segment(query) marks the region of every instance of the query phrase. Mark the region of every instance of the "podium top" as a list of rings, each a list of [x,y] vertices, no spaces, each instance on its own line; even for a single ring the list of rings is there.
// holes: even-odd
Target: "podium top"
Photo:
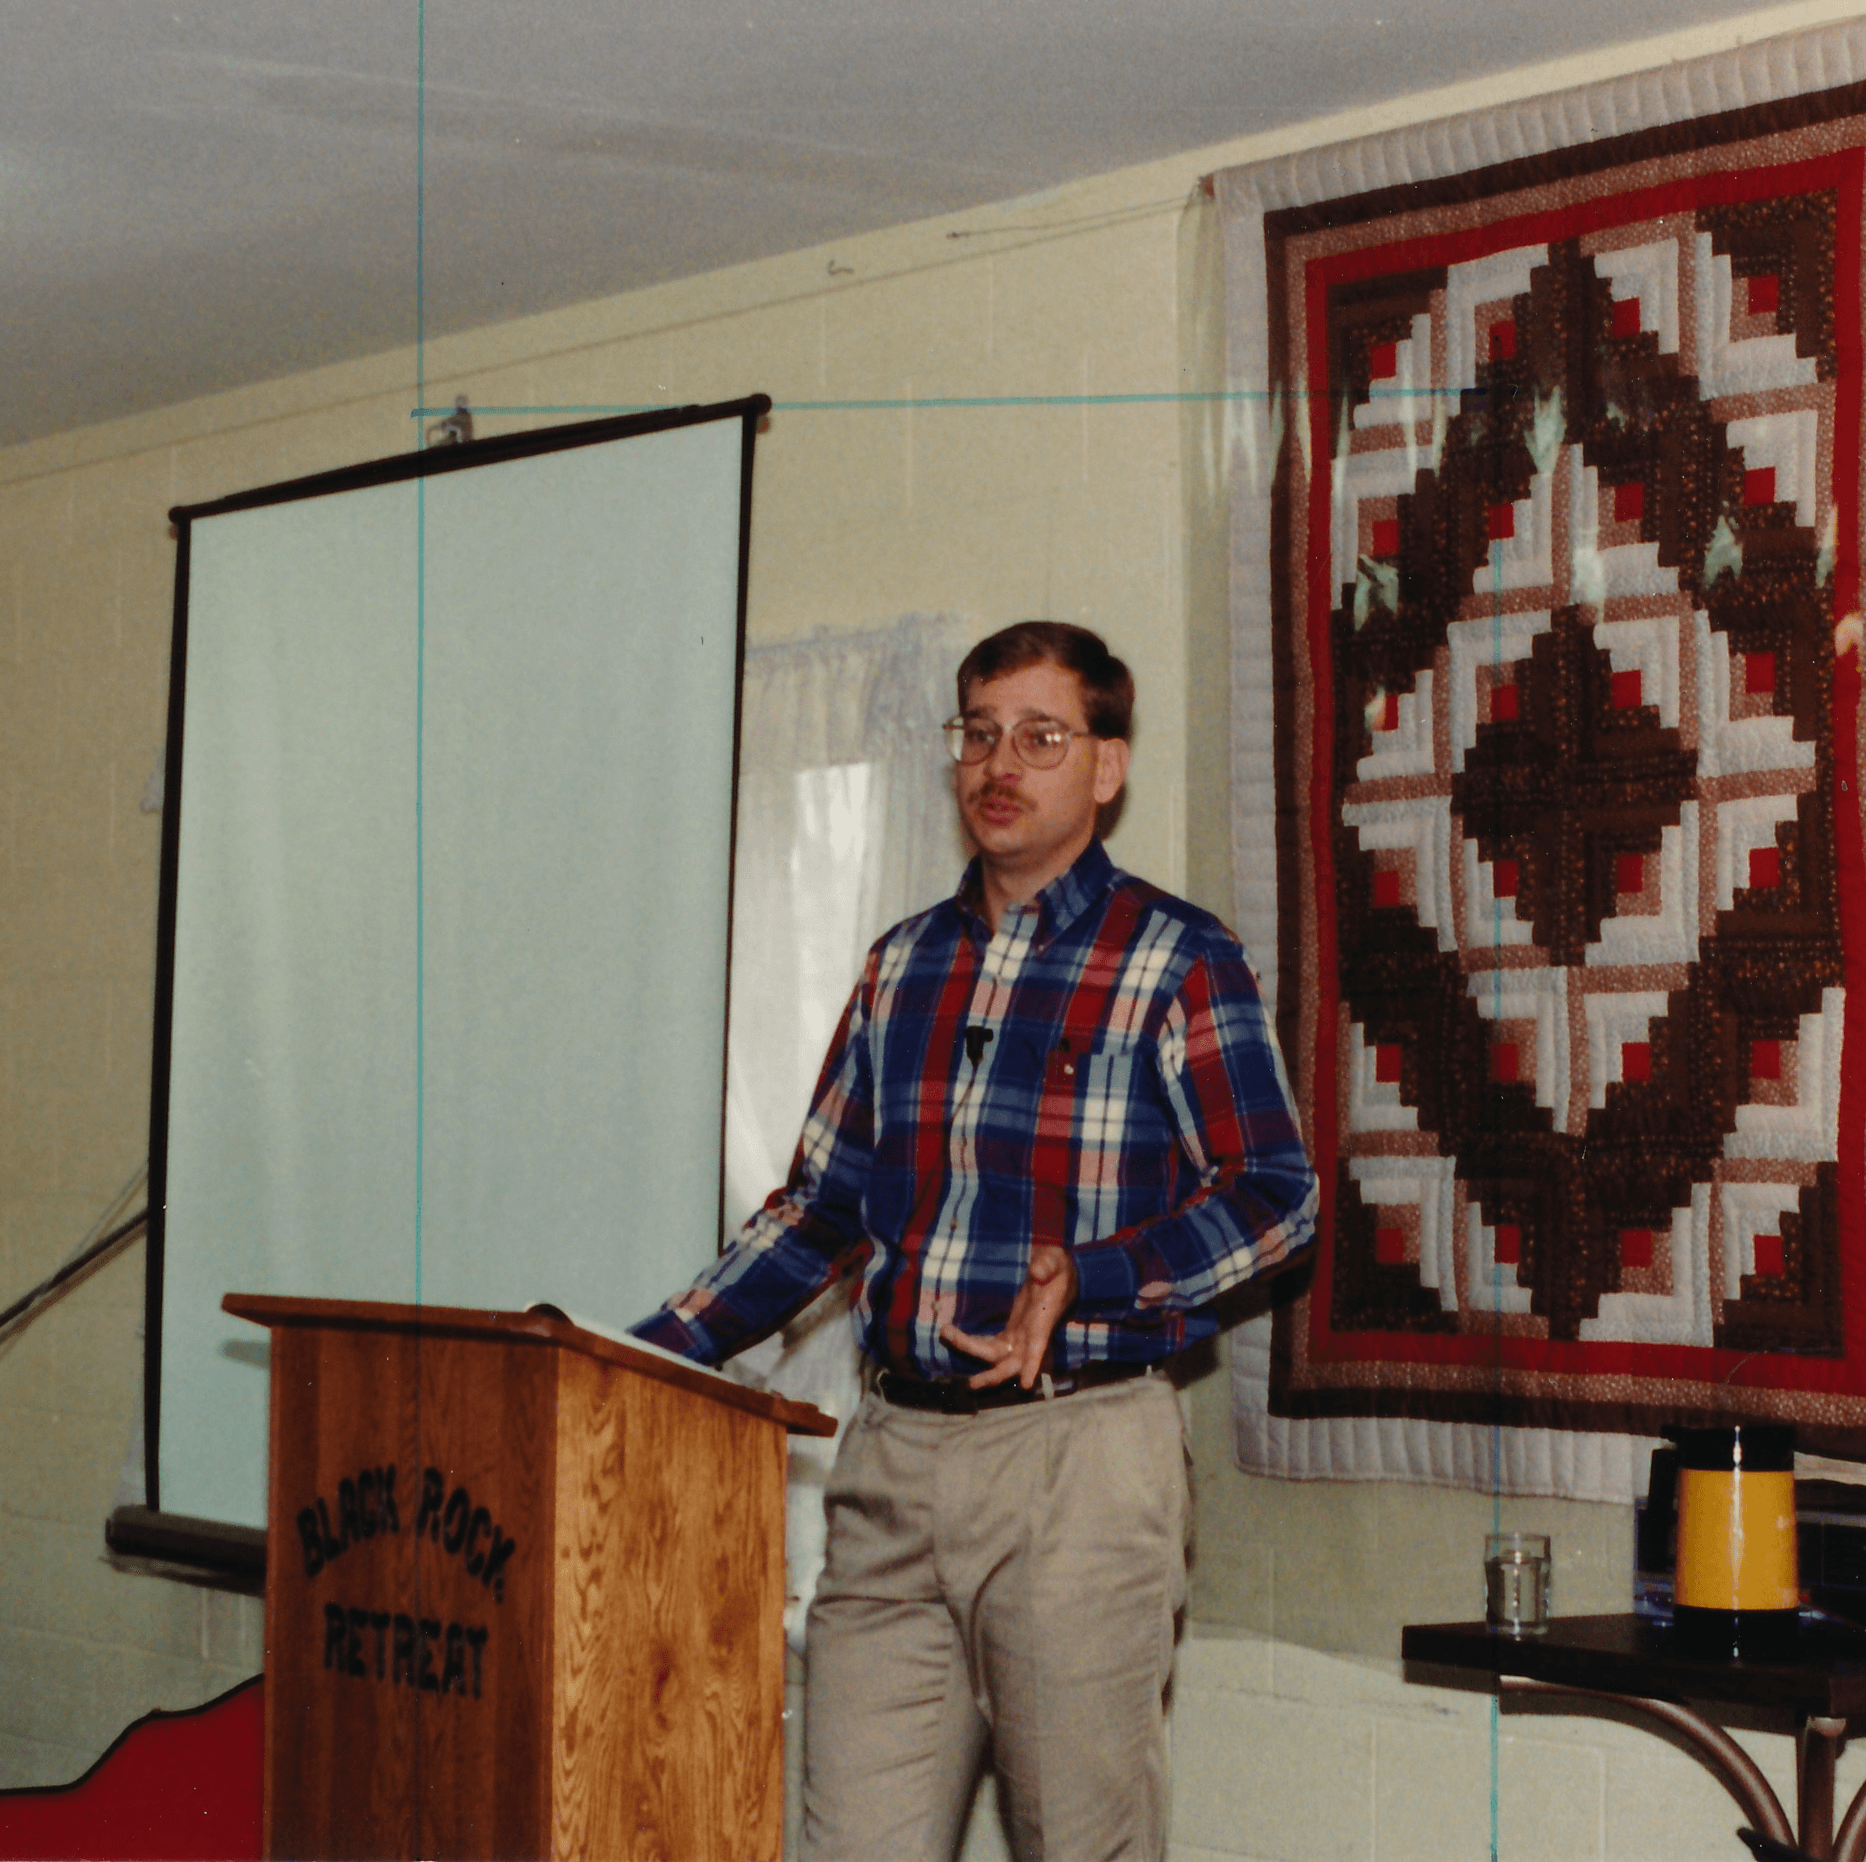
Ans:
[[[611,1339],[540,1310],[517,1312],[253,1294],[228,1293],[221,1302],[224,1311],[265,1326],[389,1332],[439,1338],[497,1340],[570,1349],[780,1424],[790,1433],[822,1437],[834,1436],[838,1422],[814,1406],[740,1384],[702,1367],[643,1346]]]

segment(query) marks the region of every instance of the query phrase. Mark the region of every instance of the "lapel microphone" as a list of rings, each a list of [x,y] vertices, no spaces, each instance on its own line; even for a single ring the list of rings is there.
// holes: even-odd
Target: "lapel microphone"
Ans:
[[[965,1049],[969,1060],[974,1069],[980,1064],[986,1047],[995,1039],[995,1031],[987,1026],[967,1026],[964,1032]]]

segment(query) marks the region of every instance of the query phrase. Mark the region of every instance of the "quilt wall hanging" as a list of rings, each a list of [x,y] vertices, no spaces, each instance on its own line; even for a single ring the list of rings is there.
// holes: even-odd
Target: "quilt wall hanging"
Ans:
[[[1310,1285],[1256,1341],[1264,1420],[1386,1419],[1413,1428],[1411,1445],[1305,1472],[1461,1475],[1432,1425],[1510,1431],[1520,1467],[1465,1455],[1465,1478],[1608,1497],[1630,1470],[1574,1477],[1575,1443],[1550,1452],[1549,1432],[1632,1439],[1697,1419],[1792,1418],[1804,1448],[1866,1455],[1866,1056],[1859,676],[1862,232],[1866,87],[1793,97],[1258,216],[1270,478],[1244,486],[1234,558],[1264,550],[1268,609],[1242,603],[1239,626],[1262,625],[1273,696],[1278,1024],[1323,1188],[1322,1244]]]

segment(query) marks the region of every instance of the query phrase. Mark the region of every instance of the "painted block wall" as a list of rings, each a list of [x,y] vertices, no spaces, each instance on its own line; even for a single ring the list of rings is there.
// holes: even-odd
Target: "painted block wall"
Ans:
[[[1178,1862],[1429,1862],[1497,1855],[1521,1862],[1689,1862],[1745,1854],[1734,1834],[1743,1814],[1698,1763],[1663,1740],[1636,1727],[1564,1713],[1506,1711],[1494,1717],[1487,1696],[1404,1684],[1392,1663],[1319,1654],[1293,1643],[1196,1631],[1181,1644],[1170,1729],[1175,1777],[1169,1857]],[[1787,1735],[1742,1735],[1793,1817],[1795,1758]],[[1866,1752],[1843,1754],[1837,1779],[1843,1805],[1866,1773]],[[979,1862],[995,1833],[975,1819],[970,1835]]]
[[[1745,1854],[1734,1833],[1745,1815],[1694,1758],[1639,1726],[1544,1709],[1494,1711],[1481,1693],[1405,1684],[1395,1663],[1329,1654],[1245,1632],[1194,1626],[1181,1641],[1169,1719],[1172,1789],[1167,1862],[1450,1862],[1495,1854],[1515,1862],[1694,1862]],[[1011,1862],[989,1778],[979,1788],[959,1862]],[[1793,1821],[1794,1745],[1786,1734],[1742,1736]],[[1866,1749],[1844,1752],[1837,1773],[1837,1802],[1843,1806],[1866,1779]],[[793,1670],[787,1731],[788,1788],[798,1780],[801,1676]],[[795,1843],[795,1790],[787,1804],[787,1836]]]
[[[761,390],[780,403],[758,445],[750,632],[759,640],[935,609],[975,616],[981,632],[1032,613],[1100,627],[1134,665],[1142,696],[1131,797],[1113,843],[1118,860],[1182,891],[1187,803],[1175,337],[1179,200],[1161,200],[1144,213],[1046,236],[947,241],[944,227],[915,229],[727,277],[430,349],[427,399],[535,411],[481,416],[482,433],[550,423],[571,409],[712,401]],[[413,356],[403,355],[198,404],[0,457],[0,541],[7,910],[0,925],[5,1097],[0,1175],[0,1285],[9,1299],[59,1264],[144,1156],[160,816],[141,807],[162,747],[173,559],[169,507],[408,448],[415,434]],[[110,1568],[100,1535],[140,1427],[142,1260],[137,1246],[75,1290],[0,1356],[0,1783],[46,1782],[75,1774],[138,1712],[205,1699],[259,1665],[258,1604]],[[1219,756],[1204,771],[1205,806],[1222,812],[1224,769]],[[1097,405],[1083,393],[1151,397]]]
[[[770,394],[779,405],[759,446],[752,552],[751,632],[764,640],[942,609],[991,625],[1041,613],[1100,627],[1135,666],[1141,697],[1131,795],[1113,850],[1133,870],[1227,910],[1224,626],[1209,466],[1175,392],[1210,385],[1211,350],[1185,316],[1210,268],[1193,187],[1211,167],[1628,69],[1833,14],[1806,5],[1671,42],[1407,100],[1405,106],[1091,180],[1037,199],[894,231],[429,345],[421,398],[432,405],[594,410]],[[406,449],[415,442],[416,359],[408,352],[299,375],[0,454],[0,1304],[56,1267],[136,1167],[145,1151],[158,821],[141,804],[162,745],[172,567],[168,507]],[[1467,1614],[1488,1499],[1421,1489],[1251,1482],[1232,1469],[1223,1376],[1211,1372],[1187,1394],[1199,1484],[1199,1553],[1176,1708],[1178,1850],[1189,1858],[1482,1853],[1488,1838],[1489,1723],[1481,1703],[1401,1688],[1395,1663],[1402,1621]],[[140,1428],[142,1257],[135,1247],[73,1291],[0,1357],[0,1786],[73,1777],[138,1713],[209,1698],[260,1665],[258,1604],[110,1567],[101,1534]],[[1508,1853],[1632,1856],[1719,1853],[1731,1827],[1719,1789],[1659,1742],[1594,1726],[1505,1724]],[[1554,1531],[1561,1609],[1623,1604],[1631,1533],[1623,1510],[1522,1502],[1507,1517]],[[1591,1805],[1592,1845],[1569,1845],[1545,1806]],[[481,415],[485,433],[559,418],[534,412]]]

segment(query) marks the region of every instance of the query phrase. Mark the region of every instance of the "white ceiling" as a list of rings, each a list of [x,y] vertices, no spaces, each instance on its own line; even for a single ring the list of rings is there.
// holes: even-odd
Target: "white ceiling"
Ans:
[[[0,444],[406,343],[415,336],[417,174],[422,176],[425,330],[433,336],[968,206],[1482,74],[1742,13],[1746,0],[1295,0],[426,0],[385,0],[0,0]],[[425,36],[425,145],[416,144]]]

